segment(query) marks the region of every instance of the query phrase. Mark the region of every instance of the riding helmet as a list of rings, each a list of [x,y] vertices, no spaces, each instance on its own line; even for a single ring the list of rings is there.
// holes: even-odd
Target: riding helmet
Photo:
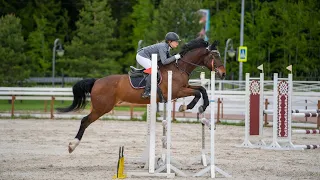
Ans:
[[[174,32],[168,32],[165,37],[165,40],[168,41],[181,41],[179,37],[179,35]]]

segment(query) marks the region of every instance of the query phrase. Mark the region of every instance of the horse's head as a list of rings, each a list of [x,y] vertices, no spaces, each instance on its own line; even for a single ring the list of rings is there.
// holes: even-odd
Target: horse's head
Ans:
[[[210,70],[215,71],[218,75],[219,78],[224,79],[226,74],[226,71],[221,60],[221,57],[219,52],[217,48],[218,42],[216,41],[211,45],[206,41],[202,39],[194,39],[186,44],[182,47],[182,51],[179,53],[181,54],[183,58],[182,59],[178,61],[177,66],[180,70],[185,72],[190,75],[191,72],[198,66],[204,66],[208,68]]]
[[[226,75],[226,70],[222,62],[221,58],[220,53],[217,48],[218,42],[216,41],[214,41],[214,43],[207,47],[207,50],[208,52],[204,59],[203,64],[209,69],[213,71],[214,70],[218,75],[220,79],[224,79]]]

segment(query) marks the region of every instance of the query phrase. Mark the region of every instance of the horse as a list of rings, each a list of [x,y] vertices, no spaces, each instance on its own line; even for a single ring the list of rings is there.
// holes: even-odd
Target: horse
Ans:
[[[63,113],[84,109],[86,102],[86,96],[90,94],[91,100],[91,112],[86,116],[82,118],[79,130],[74,139],[69,143],[68,148],[69,153],[72,153],[79,144],[87,127],[103,115],[111,111],[117,103],[126,102],[140,104],[149,104],[151,99],[142,99],[141,96],[143,89],[136,89],[131,86],[129,75],[125,74],[119,74],[117,75],[111,75],[98,79],[91,78],[82,80],[76,83],[73,87],[74,100],[70,106],[65,108],[57,108],[58,112]],[[220,53],[217,48],[217,43],[216,41],[212,44],[202,39],[194,39],[184,45],[180,51],[181,59],[166,65],[158,64],[158,71],[160,72],[162,79],[158,87],[160,88],[165,99],[167,96],[167,79],[168,81],[167,71],[172,71],[172,99],[176,99],[189,96],[194,96],[194,98],[187,106],[183,105],[178,109],[182,111],[193,108],[202,96],[204,100],[203,104],[200,109],[205,110],[209,104],[208,96],[205,88],[201,86],[192,86],[188,84],[189,77],[192,71],[197,67],[206,67],[210,70],[214,70],[221,79],[225,78],[226,71],[221,61]],[[159,97],[156,101],[159,102]]]

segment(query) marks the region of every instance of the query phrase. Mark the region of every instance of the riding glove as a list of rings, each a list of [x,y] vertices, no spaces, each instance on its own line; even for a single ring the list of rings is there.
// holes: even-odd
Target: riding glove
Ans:
[[[175,56],[174,54],[175,59],[177,60],[181,58],[181,55],[180,54],[176,54]]]

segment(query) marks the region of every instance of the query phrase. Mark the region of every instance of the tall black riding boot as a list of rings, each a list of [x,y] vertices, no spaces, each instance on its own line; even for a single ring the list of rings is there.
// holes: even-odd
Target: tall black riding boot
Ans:
[[[142,98],[144,98],[145,99],[150,97],[151,85],[151,75],[148,75],[146,78],[146,84],[144,93],[142,94]]]

